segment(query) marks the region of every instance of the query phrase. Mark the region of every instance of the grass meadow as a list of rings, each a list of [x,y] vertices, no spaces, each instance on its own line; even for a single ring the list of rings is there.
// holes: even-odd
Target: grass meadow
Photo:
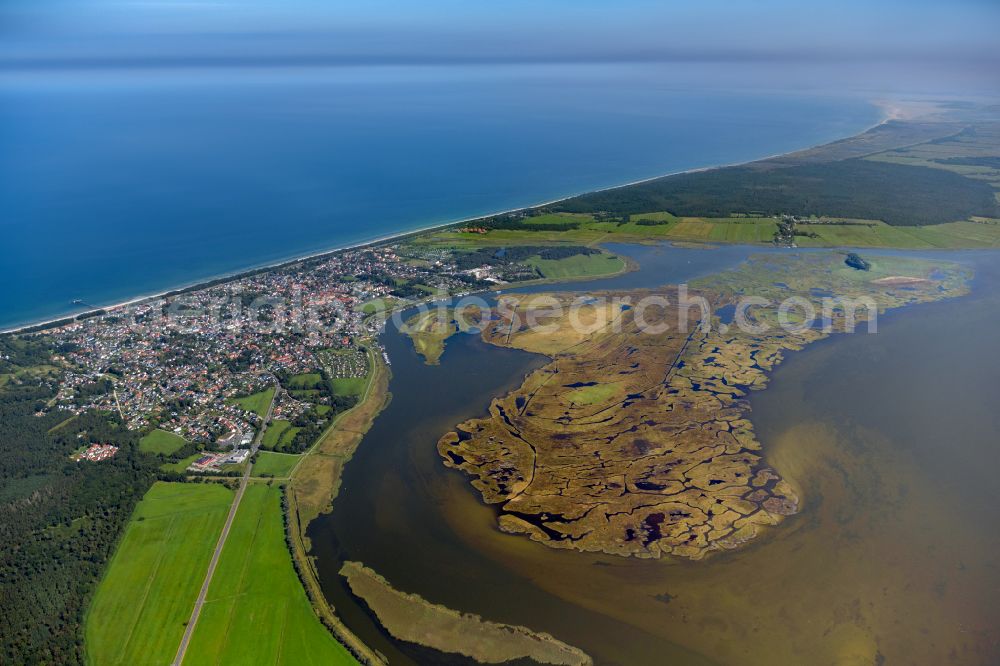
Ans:
[[[233,498],[233,492],[218,484],[193,484],[156,482],[137,506],[88,611],[85,628],[86,652],[90,663],[99,665],[170,664],[176,652]]]
[[[292,470],[301,458],[302,455],[278,453],[266,451],[261,451],[257,454],[257,458],[252,469],[252,474],[255,476],[269,475],[277,478],[284,478],[288,477]]]
[[[262,439],[261,443],[265,448],[277,450],[281,450],[289,446],[294,439],[300,428],[294,426],[287,420],[278,419],[273,421],[267,428]]]
[[[255,413],[262,418],[266,415],[274,394],[275,389],[272,387],[262,391],[245,397],[229,399],[228,404],[235,404],[248,411]]]
[[[285,664],[298,666],[356,663],[347,650],[336,641],[316,616],[296,574],[285,541],[281,505],[281,489],[276,485],[253,483],[246,490],[218,565],[198,624],[189,647],[189,655],[198,657],[189,663],[234,664]]]
[[[140,439],[139,446],[141,451],[154,454],[171,455],[186,444],[186,440],[180,436],[163,430],[155,429]]]

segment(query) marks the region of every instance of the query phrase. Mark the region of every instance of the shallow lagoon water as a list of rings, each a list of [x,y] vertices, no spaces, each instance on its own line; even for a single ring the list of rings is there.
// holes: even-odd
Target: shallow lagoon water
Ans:
[[[798,488],[804,510],[741,550],[693,562],[671,560],[647,561],[554,550],[496,530],[494,510],[483,505],[463,474],[443,467],[435,448],[437,438],[461,420],[484,413],[490,397],[508,391],[545,358],[486,346],[475,336],[452,337],[439,366],[423,366],[406,339],[391,330],[384,338],[393,363],[392,400],[349,463],[333,513],[317,520],[309,530],[326,593],[351,628],[397,663],[432,663],[436,656],[390,640],[345,588],[337,573],[341,559],[363,560],[400,589],[464,611],[550,633],[589,652],[599,664],[669,663],[812,664],[988,664],[997,662],[1000,616],[994,601],[1000,575],[995,564],[1000,493],[996,478],[1000,360],[993,347],[1000,320],[1000,253],[972,252],[928,255],[971,262],[978,274],[969,297],[890,312],[879,320],[879,333],[833,336],[792,355],[773,373],[770,388],[752,395],[753,419],[767,459]],[[637,272],[572,288],[641,287],[680,281],[728,267],[759,248],[707,250],[643,247],[626,249],[643,267]]]

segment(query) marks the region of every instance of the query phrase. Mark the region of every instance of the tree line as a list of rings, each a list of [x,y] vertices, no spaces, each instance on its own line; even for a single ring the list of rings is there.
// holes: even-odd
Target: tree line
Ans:
[[[69,664],[84,663],[83,618],[87,605],[134,507],[157,477],[157,459],[138,451],[138,434],[125,429],[117,414],[93,411],[76,416],[61,411],[38,412],[56,394],[56,382],[22,373],[0,387],[0,537],[0,617],[0,662],[14,664],[48,663]],[[49,361],[53,349],[43,341],[0,336],[4,371],[23,370]],[[98,442],[119,446],[116,457],[97,463],[71,461],[70,455],[79,448]]]
[[[973,216],[1000,217],[1000,207],[989,184],[941,169],[857,159],[839,161],[772,168],[751,165],[676,175],[610,190],[583,195],[554,205],[553,209],[563,212],[633,214],[654,211],[668,211],[677,216],[726,217],[751,211],[766,215],[791,215],[881,220],[891,225],[908,226],[928,225],[963,220]]]

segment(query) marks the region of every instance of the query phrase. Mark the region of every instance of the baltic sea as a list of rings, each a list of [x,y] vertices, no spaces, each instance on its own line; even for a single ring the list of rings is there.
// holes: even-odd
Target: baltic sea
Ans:
[[[55,317],[314,252],[680,170],[751,160],[848,136],[878,122],[881,111],[863,97],[814,92],[765,92],[752,85],[723,91],[666,67],[620,65],[526,66],[478,66],[74,71],[0,76],[0,265],[6,284],[0,291],[0,328]]]

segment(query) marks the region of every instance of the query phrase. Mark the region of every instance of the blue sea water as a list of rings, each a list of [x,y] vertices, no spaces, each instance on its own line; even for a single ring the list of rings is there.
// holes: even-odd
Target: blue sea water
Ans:
[[[74,300],[103,305],[303,254],[684,169],[749,160],[847,136],[879,121],[879,110],[862,98],[831,94],[720,90],[663,67],[591,66],[348,67],[321,69],[131,71],[50,73],[0,78],[0,268],[6,284],[0,292],[0,328],[83,310]]]

